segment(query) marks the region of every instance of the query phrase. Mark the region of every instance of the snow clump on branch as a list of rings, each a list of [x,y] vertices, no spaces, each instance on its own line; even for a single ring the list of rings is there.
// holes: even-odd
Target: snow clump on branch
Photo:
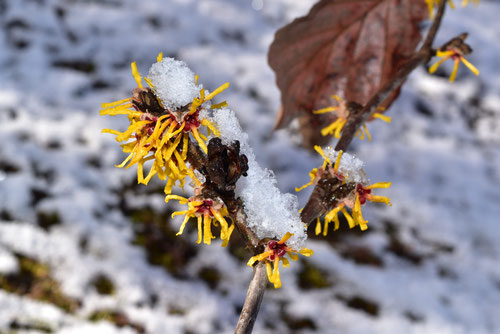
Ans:
[[[213,115],[212,121],[218,127],[223,144],[228,145],[237,140],[241,143],[241,152],[247,156],[249,169],[247,177],[240,179],[239,183],[240,195],[243,200],[245,212],[247,216],[247,224],[256,234],[258,238],[274,238],[279,240],[289,233],[294,235],[286,242],[291,248],[301,249],[307,237],[305,226],[302,222],[299,214],[298,201],[296,195],[281,193],[277,186],[277,182],[272,172],[259,166],[257,162],[253,151],[248,142],[248,136],[242,129],[233,111],[227,108],[223,108]]]

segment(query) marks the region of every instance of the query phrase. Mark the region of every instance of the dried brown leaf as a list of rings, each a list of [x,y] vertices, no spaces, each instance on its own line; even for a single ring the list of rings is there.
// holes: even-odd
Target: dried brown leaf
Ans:
[[[331,95],[336,94],[348,100],[364,104],[397,70],[412,55],[421,39],[419,28],[422,21],[428,17],[428,11],[424,0],[322,0],[313,7],[307,16],[297,19],[277,32],[268,54],[269,63],[276,73],[277,83],[281,91],[282,109],[278,116],[276,127],[282,128],[295,118],[299,117],[299,122],[305,145],[323,144],[329,139],[320,135],[320,129],[332,121],[332,114],[314,115],[312,111],[332,105]],[[383,103],[388,107],[397,96],[397,91]]]

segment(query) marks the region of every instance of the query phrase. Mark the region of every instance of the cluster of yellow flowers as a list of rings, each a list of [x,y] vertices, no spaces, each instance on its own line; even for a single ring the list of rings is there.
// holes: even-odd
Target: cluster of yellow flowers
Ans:
[[[466,38],[466,33],[463,38],[458,38],[454,41],[461,41],[461,43],[450,43],[441,49],[437,50],[436,55],[440,59],[428,69],[431,74],[435,72],[442,63],[449,59],[452,59],[454,63],[453,69],[449,79],[450,83],[455,81],[460,61],[476,75],[479,75],[479,70],[464,57],[472,51],[469,46],[462,42]],[[429,12],[431,19],[434,17],[434,9],[440,4],[440,0],[425,0],[428,6]],[[453,10],[455,7],[453,0],[447,0],[449,5]],[[469,2],[468,0],[462,0],[462,6],[467,6]],[[479,6],[479,0],[473,0],[475,5]]]
[[[431,20],[434,16],[434,9],[440,4],[440,0],[425,0],[427,4],[429,11],[429,15],[431,18]],[[454,4],[453,0],[447,0],[449,6],[453,9],[455,8],[455,4]],[[470,0],[462,0],[462,6],[464,7],[468,5],[469,1]],[[479,0],[473,0],[473,1],[476,6],[479,5]]]
[[[467,37],[467,34],[463,34],[455,38],[440,49],[436,51],[436,56],[440,58],[438,61],[429,68],[429,73],[434,73],[442,63],[449,59],[452,59],[454,63],[454,67],[450,76],[449,81],[452,82],[455,80],[458,70],[459,65],[460,61],[476,75],[479,75],[479,70],[464,57],[472,52],[472,50],[469,45],[464,42]]]
[[[116,166],[128,168],[137,164],[137,182],[146,185],[156,174],[160,180],[167,181],[164,190],[166,196],[165,201],[178,200],[180,204],[187,204],[187,210],[174,212],[172,216],[185,215],[177,236],[182,234],[190,218],[197,219],[198,235],[197,243],[211,244],[213,237],[212,226],[220,226],[220,237],[223,247],[227,246],[236,224],[232,221],[230,225],[225,217],[230,217],[228,210],[223,201],[216,196],[204,194],[204,186],[188,162],[188,152],[191,140],[196,141],[203,152],[207,153],[207,135],[221,136],[218,130],[208,119],[200,117],[200,112],[209,107],[205,104],[228,87],[230,83],[225,83],[209,94],[202,88],[190,103],[174,110],[164,107],[161,100],[155,93],[155,88],[150,79],[139,74],[136,64],[132,63],[130,68],[139,88],[134,89],[132,97],[118,101],[102,104],[101,115],[126,115],[130,123],[124,132],[106,128],[101,132],[114,134],[127,156],[123,162]],[[314,148],[324,159],[322,166],[309,172],[310,182],[295,190],[300,191],[309,186],[317,184],[318,180],[325,176],[338,180],[340,193],[335,195],[334,207],[325,216],[323,225],[318,217],[314,233],[327,235],[329,223],[334,222],[334,230],[338,230],[340,223],[337,213],[342,212],[351,228],[359,226],[361,230],[367,230],[367,221],[363,218],[361,207],[368,201],[390,204],[389,198],[372,194],[373,189],[390,187],[391,182],[382,182],[369,185],[362,179],[353,179],[347,172],[341,172],[343,150],[327,155],[320,146]],[[296,250],[286,245],[292,234],[287,232],[280,241],[268,240],[263,253],[251,257],[247,264],[252,267],[257,261],[265,262],[268,278],[275,288],[281,287],[278,263],[282,262],[284,267],[289,267],[289,262],[285,255],[296,261],[299,254],[311,256],[313,251],[306,248]],[[436,56],[442,58],[429,69],[432,74],[447,58],[456,62],[449,81],[455,80],[459,62],[462,62],[477,75],[479,71],[463,57],[472,51],[464,42],[465,35],[447,44],[442,50],[438,50]],[[332,135],[339,138],[352,110],[361,106],[344,100],[336,95],[332,95],[338,104],[314,111],[314,114],[334,113],[336,117],[334,122],[321,130],[323,136]],[[183,188],[185,184],[187,175],[195,183],[195,195],[189,198],[171,194],[173,186],[177,184]],[[364,123],[356,134],[361,139],[372,139],[367,127]],[[391,123],[391,118],[375,111],[371,117]],[[427,0],[431,14],[439,0]],[[149,161],[152,163],[148,173],[144,176],[144,164]],[[216,109],[227,105],[223,103],[210,105],[210,109]],[[160,53],[156,61],[161,62],[164,56]],[[147,83],[148,87],[143,87],[143,80]],[[198,76],[194,78],[197,86]],[[351,208],[350,214],[345,208]]]
[[[346,123],[349,116],[350,111],[350,107],[347,101],[342,99],[336,95],[332,95],[332,98],[337,101],[338,105],[336,106],[331,106],[314,111],[312,113],[317,114],[334,113],[336,117],[335,121],[326,127],[321,130],[321,134],[324,136],[332,135],[336,138],[340,138],[341,133]],[[355,136],[362,140],[366,137],[371,142],[371,135],[366,125],[367,124],[363,124],[361,129],[359,129]],[[373,118],[380,119],[388,123],[392,122],[391,121],[391,117],[386,116],[379,112],[375,112],[372,116]],[[385,109],[381,107],[379,108],[382,112]]]
[[[372,194],[372,189],[381,188],[388,188],[392,184],[389,182],[384,182],[368,185],[363,182],[353,180],[347,175],[341,173],[339,169],[343,153],[343,151],[336,152],[336,159],[334,164],[320,146],[315,146],[315,150],[324,158],[323,166],[318,169],[313,169],[310,173],[310,182],[300,188],[296,188],[296,191],[300,191],[308,186],[315,185],[319,179],[327,173],[329,177],[338,179],[343,191],[341,195],[336,198],[336,206],[324,216],[323,235],[327,235],[329,222],[334,222],[334,230],[338,229],[340,225],[337,213],[342,212],[351,228],[359,225],[361,230],[367,230],[367,221],[363,218],[361,208],[367,201],[390,204],[389,198],[382,196],[377,196]],[[322,230],[322,225],[318,216],[315,232],[317,236]],[[346,210],[346,206],[351,209],[352,215]]]
[[[117,142],[127,142],[121,145],[128,157],[116,167],[130,167],[137,164],[137,176],[138,182],[147,185],[154,175],[158,175],[159,179],[167,181],[164,189],[166,194],[170,194],[174,185],[178,182],[180,186],[184,187],[186,175],[190,177],[193,181],[199,183],[193,171],[186,163],[190,135],[194,138],[205,153],[207,152],[206,142],[207,138],[198,130],[202,126],[206,127],[208,133],[212,132],[218,136],[217,128],[207,119],[199,119],[199,114],[202,108],[202,104],[210,100],[228,87],[230,83],[226,83],[209,94],[205,96],[205,90],[201,89],[200,94],[183,110],[169,110],[163,107],[161,100],[153,93],[154,86],[148,78],[144,78],[149,87],[143,87],[141,76],[134,61],[131,65],[132,73],[139,87],[134,90],[132,97],[114,102],[101,104],[100,115],[127,115],[130,123],[126,131],[122,132],[111,129],[103,129],[101,132],[115,134]],[[146,177],[144,175],[144,163],[150,160],[154,161]],[[222,104],[212,105],[212,109],[226,105],[224,101]],[[160,53],[157,59],[160,63],[164,56]]]
[[[257,255],[250,258],[247,264],[249,266],[253,266],[258,261],[265,262],[266,266],[267,275],[270,282],[273,283],[275,288],[281,288],[281,281],[279,271],[279,261],[283,262],[283,267],[289,267],[289,260],[283,256],[288,255],[295,262],[298,258],[298,253],[308,257],[313,255],[313,251],[304,247],[300,250],[295,250],[286,245],[286,241],[294,234],[286,233],[280,241],[271,240],[267,244],[263,253]]]
[[[200,244],[202,241],[206,244],[210,245],[211,241],[214,237],[211,231],[212,223],[216,224],[219,223],[221,228],[220,238],[223,242],[222,247],[227,247],[231,235],[235,227],[233,222],[230,227],[224,217],[230,217],[227,208],[221,199],[205,198],[201,195],[196,195],[188,199],[181,196],[173,195],[167,195],[166,198],[166,203],[171,199],[179,200],[179,203],[188,205],[188,210],[173,212],[172,217],[179,215],[185,215],[185,218],[181,226],[177,235],[181,235],[190,217],[194,217],[197,219],[198,235],[197,243]]]
[[[213,98],[228,87],[230,83],[225,83],[208,95],[203,88],[190,104],[177,110],[170,110],[164,107],[161,100],[156,96],[151,80],[140,76],[135,62],[131,64],[132,74],[136,81],[138,86],[134,91],[132,97],[114,102],[102,104],[101,115],[127,115],[130,123],[126,131],[122,132],[111,129],[103,129],[101,132],[115,134],[117,142],[126,142],[120,146],[128,156],[118,167],[129,168],[137,163],[137,182],[147,185],[153,176],[157,175],[159,179],[166,181],[164,190],[167,202],[171,199],[179,199],[181,204],[188,204],[188,210],[174,213],[173,215],[186,215],[178,235],[182,234],[184,228],[190,217],[198,217],[199,237],[198,244],[202,239],[202,230],[204,233],[203,242],[209,244],[213,237],[211,233],[211,226],[213,218],[222,225],[221,238],[225,247],[234,228],[234,224],[229,227],[224,217],[229,216],[227,209],[221,201],[196,196],[189,199],[180,196],[170,195],[175,184],[184,187],[188,175],[195,184],[197,190],[203,185],[197,178],[193,169],[187,162],[189,141],[193,138],[204,152],[207,153],[207,137],[199,131],[201,126],[205,127],[206,132],[219,136],[219,130],[207,119],[200,119],[200,111],[204,108],[203,104]],[[152,160],[152,165],[148,173],[144,177],[144,164]],[[210,105],[213,110],[225,106],[224,103]],[[161,52],[157,58],[158,63],[164,59]],[[143,78],[149,87],[143,87]],[[199,77],[195,76],[195,85]]]

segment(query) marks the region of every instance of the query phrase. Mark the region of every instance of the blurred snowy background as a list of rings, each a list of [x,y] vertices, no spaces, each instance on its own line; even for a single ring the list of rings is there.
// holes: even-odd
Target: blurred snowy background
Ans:
[[[259,162],[275,171],[281,190],[288,192],[308,181],[308,172],[322,159],[297,147],[286,132],[271,133],[280,98],[265,56],[277,28],[306,13],[315,1],[311,0],[0,0],[0,276],[0,333],[232,333],[253,271],[245,265],[249,256],[234,233],[228,248],[195,244],[196,232],[191,225],[181,238],[174,236],[181,222],[168,218],[175,207],[163,202],[162,183],[137,186],[134,171],[114,168],[124,158],[112,135],[100,134],[102,128],[125,129],[125,119],[98,116],[99,103],[126,98],[135,86],[129,64],[136,60],[140,71],[146,73],[159,51],[187,62],[209,91],[229,80],[231,87],[222,94],[248,131]],[[442,67],[436,76],[429,76],[423,67],[412,74],[399,99],[387,113],[394,118],[390,125],[378,121],[368,125],[375,139],[371,143],[356,141],[351,150],[366,162],[371,182],[392,181],[394,185],[383,193],[392,199],[393,207],[367,205],[363,213],[370,223],[368,232],[344,229],[325,238],[311,237],[307,244],[316,254],[282,271],[283,289],[267,291],[254,333],[500,333],[500,42],[500,2],[483,0],[478,8],[471,6],[448,12],[437,40],[439,44],[462,32],[470,32],[469,43],[476,51],[469,59],[482,71],[479,78],[460,67],[457,83],[449,84],[450,63]],[[302,206],[308,195],[307,190],[299,196]]]

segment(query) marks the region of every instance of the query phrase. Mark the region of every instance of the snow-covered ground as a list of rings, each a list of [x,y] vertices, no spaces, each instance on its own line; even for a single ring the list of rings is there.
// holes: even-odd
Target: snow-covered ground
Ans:
[[[271,133],[280,97],[265,54],[277,28],[308,12],[313,0],[0,0],[0,205],[0,333],[232,333],[252,274],[246,263],[248,256],[234,233],[229,248],[196,244],[196,229],[189,225],[182,237],[174,237],[181,221],[167,219],[175,207],[164,203],[161,182],[136,186],[135,171],[114,168],[124,158],[113,136],[99,133],[102,128],[125,128],[126,119],[98,116],[99,104],[128,97],[136,83],[130,73],[130,63],[136,60],[141,73],[146,73],[159,51],[187,62],[209,91],[228,81],[232,84],[222,95],[239,118],[260,164],[275,171],[281,191],[290,192],[308,181],[308,172],[322,162],[319,156],[296,147],[287,132]],[[499,2],[483,0],[478,8],[472,6],[448,12],[437,40],[441,43],[464,31],[471,32],[468,41],[475,50],[470,59],[482,72],[478,79],[461,66],[456,83],[448,84],[449,64],[432,77],[422,68],[413,73],[399,99],[388,112],[393,124],[378,122],[369,125],[374,139],[371,143],[356,141],[352,151],[364,161],[371,182],[393,181],[392,187],[383,193],[391,198],[393,206],[368,204],[363,211],[370,228],[363,233],[345,228],[324,238],[313,237],[306,243],[316,254],[281,271],[283,288],[268,290],[254,332],[265,333],[500,333],[500,151],[500,45]],[[309,193],[305,190],[298,195],[302,206]]]

